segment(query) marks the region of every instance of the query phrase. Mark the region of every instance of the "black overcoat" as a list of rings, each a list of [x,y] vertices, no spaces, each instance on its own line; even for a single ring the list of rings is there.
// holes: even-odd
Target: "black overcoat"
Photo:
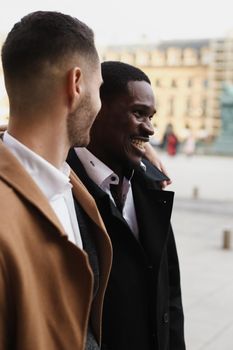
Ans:
[[[71,150],[67,161],[95,199],[111,240],[113,248],[113,263],[109,281],[105,296],[103,315],[103,350],[185,350],[183,323],[183,311],[181,297],[179,265],[174,237],[170,222],[174,192],[160,190],[159,182],[163,179],[163,174],[156,168],[146,161],[146,171],[136,170],[131,181],[139,230],[140,243],[133,235],[128,225],[107,194],[103,191],[89,178],[75,152]]]

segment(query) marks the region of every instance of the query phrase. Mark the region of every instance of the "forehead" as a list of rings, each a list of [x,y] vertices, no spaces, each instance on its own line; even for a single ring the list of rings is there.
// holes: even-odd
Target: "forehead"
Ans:
[[[150,84],[145,81],[129,81],[127,85],[128,96],[130,103],[135,104],[141,104],[146,105],[151,107],[155,107],[155,99],[153,91]]]

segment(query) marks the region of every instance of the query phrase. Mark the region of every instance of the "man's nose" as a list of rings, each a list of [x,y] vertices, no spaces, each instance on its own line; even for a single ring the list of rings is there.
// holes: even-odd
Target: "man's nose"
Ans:
[[[144,132],[145,132],[150,136],[152,136],[154,133],[154,128],[152,123],[150,119],[142,123],[143,124],[143,128]]]

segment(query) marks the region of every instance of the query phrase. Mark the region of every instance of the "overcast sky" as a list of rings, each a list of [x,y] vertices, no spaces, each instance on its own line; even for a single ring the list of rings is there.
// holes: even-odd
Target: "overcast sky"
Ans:
[[[125,44],[139,42],[148,42],[152,43],[161,40],[187,38],[209,38],[222,37],[233,29],[233,13],[230,5],[232,0],[162,0],[158,1],[154,0],[84,0],[40,0],[36,1],[30,0],[1,0],[0,23],[0,32],[4,36],[21,17],[30,12],[37,10],[54,10],[63,12],[77,17],[89,25],[95,31],[96,37],[96,41],[98,45],[112,44]]]

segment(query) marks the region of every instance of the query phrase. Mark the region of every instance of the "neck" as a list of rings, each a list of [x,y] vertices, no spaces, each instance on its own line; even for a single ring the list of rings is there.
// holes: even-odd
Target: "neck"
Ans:
[[[41,119],[39,118],[40,123],[34,123],[30,121],[18,118],[10,118],[8,126],[8,130],[9,134],[16,138],[20,142],[43,158],[57,168],[60,169],[66,158],[69,150],[69,144],[67,138],[65,134],[66,129],[65,126],[59,128],[59,123],[51,123],[49,117]]]

